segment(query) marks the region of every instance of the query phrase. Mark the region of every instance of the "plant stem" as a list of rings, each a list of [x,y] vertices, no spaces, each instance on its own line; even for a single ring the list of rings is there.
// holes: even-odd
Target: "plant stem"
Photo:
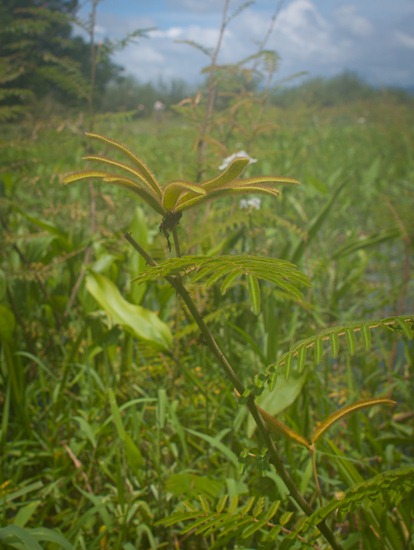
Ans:
[[[200,130],[198,146],[198,168],[196,181],[201,181],[204,171],[204,164],[206,148],[207,143],[206,138],[210,133],[216,95],[217,80],[217,60],[221,47],[224,35],[228,22],[228,18],[227,14],[230,2],[230,0],[225,0],[222,15],[222,19],[217,42],[215,48],[211,54],[210,61],[206,110],[204,121]]]
[[[165,278],[181,297],[199,328],[205,343],[213,354],[238,393],[241,395],[246,391],[244,386],[210,331],[187,290],[179,276],[165,276]],[[281,458],[277,450],[274,442],[256,405],[253,396],[250,396],[246,404],[255,421],[259,431],[269,451],[270,457],[270,461],[275,467],[279,475],[282,479],[289,491],[291,496],[306,515],[309,516],[313,513],[313,509],[303,496],[285,467]],[[155,261],[139,244],[129,233],[125,233],[124,237],[145,260],[148,264],[153,266],[157,265]],[[334,535],[325,522],[321,522],[318,526],[318,528],[325,538],[335,550],[340,550],[341,546],[336,540]]]

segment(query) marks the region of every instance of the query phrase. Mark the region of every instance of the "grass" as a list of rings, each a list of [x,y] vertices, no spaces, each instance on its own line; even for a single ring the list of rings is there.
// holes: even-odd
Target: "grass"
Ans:
[[[41,536],[29,530],[42,527],[61,535],[78,549],[187,548],[212,547],[215,536],[180,535],[180,526],[155,525],[174,512],[182,499],[194,503],[200,494],[213,503],[225,493],[245,501],[250,495],[282,500],[282,511],[296,513],[276,475],[249,458],[242,472],[236,459],[245,448],[258,447],[254,434],[248,434],[245,411],[236,408],[233,391],[220,377],[215,364],[173,292],[165,284],[137,286],[130,282],[144,266],[121,236],[132,229],[157,259],[168,255],[167,244],[158,229],[159,222],[119,190],[95,185],[96,223],[91,232],[88,183],[63,187],[62,176],[80,168],[85,146],[79,127],[47,120],[30,135],[29,128],[14,129],[11,148],[1,142],[0,205],[5,246],[1,249],[0,294],[1,381],[1,432],[0,509],[2,526],[23,527],[32,537]],[[413,113],[407,106],[381,100],[321,110],[306,107],[283,110],[269,107],[268,116],[278,127],[256,139],[248,153],[259,161],[248,168],[250,176],[277,174],[298,178],[303,186],[285,191],[279,200],[265,198],[259,210],[241,211],[238,200],[224,200],[216,206],[185,214],[178,229],[187,253],[255,253],[294,260],[313,282],[303,301],[284,301],[274,288],[263,286],[264,311],[258,318],[250,311],[247,289],[240,285],[223,295],[198,283],[191,288],[197,304],[241,376],[249,381],[296,342],[334,324],[413,312],[412,262],[413,258]],[[388,469],[412,465],[414,425],[411,408],[414,347],[405,337],[384,329],[373,334],[373,346],[367,354],[359,344],[353,354],[325,355],[317,369],[310,370],[294,401],[278,418],[306,437],[318,422],[339,407],[364,397],[388,395],[398,402],[396,409],[382,408],[357,413],[332,428],[318,451],[318,471],[325,496],[332,497],[357,481]],[[196,172],[193,127],[173,115],[164,124],[111,118],[98,121],[96,130],[126,144],[149,164],[162,182],[183,178],[190,181]],[[82,281],[70,307],[67,303],[79,280],[87,247],[91,247],[89,268],[115,282],[125,299],[157,312],[176,337],[166,353],[134,338],[131,332],[111,323]],[[277,442],[296,480],[311,501],[315,492],[308,455],[282,436]],[[341,526],[349,548],[371,548],[379,541],[368,528],[355,539],[360,526],[369,524],[368,512],[352,512]],[[409,547],[409,521],[391,515],[389,532]],[[211,148],[208,175],[214,175],[223,158]],[[228,153],[245,147],[235,136],[227,144]],[[244,543],[255,544],[254,535]]]

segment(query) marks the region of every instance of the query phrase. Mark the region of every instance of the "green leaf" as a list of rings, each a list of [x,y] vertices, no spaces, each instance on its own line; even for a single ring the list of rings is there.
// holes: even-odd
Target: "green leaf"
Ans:
[[[210,446],[215,448],[219,451],[237,468],[239,463],[237,455],[232,451],[223,443],[220,440],[220,435],[223,436],[228,430],[226,430],[220,434],[216,435],[215,437],[193,430],[187,428],[186,431],[193,435],[198,437],[206,441]]]
[[[43,501],[39,499],[39,500],[30,501],[29,503],[20,508],[16,514],[13,519],[14,524],[20,527],[25,527],[25,526],[38,509],[40,507],[43,505]]]
[[[125,454],[128,464],[135,475],[140,475],[140,471],[142,471],[142,466],[146,463],[139,449],[129,434],[125,433],[123,441],[124,442]]]
[[[75,547],[64,538],[61,534],[51,530],[51,529],[40,527],[36,527],[30,530],[30,532],[37,540],[49,542],[54,543],[59,548],[63,550],[74,550]]]
[[[305,365],[307,348],[304,345],[299,348],[298,353],[297,365],[297,369],[300,374],[303,370]]]
[[[37,541],[30,532],[29,530],[15,525],[10,525],[0,529],[0,542],[6,544],[10,547],[15,548],[21,550],[22,548],[26,550],[42,550],[42,548]]]
[[[338,333],[334,332],[330,334],[330,341],[331,345],[332,355],[333,358],[337,358],[339,353],[339,348],[340,346]]]
[[[356,484],[345,492],[341,499],[335,499],[320,508],[309,517],[303,525],[301,530],[304,531],[326,519],[333,512],[343,512],[348,513],[357,509],[362,506],[366,509],[370,508],[376,505],[379,500],[386,503],[389,509],[392,504],[398,504],[402,499],[410,497],[414,491],[414,468],[410,467],[403,467],[401,468],[380,473],[368,480]]]
[[[0,341],[6,342],[10,343],[12,340],[15,327],[15,317],[12,311],[4,305],[0,304]]]
[[[154,266],[150,266],[134,280],[139,281],[153,280],[172,275],[191,275],[195,281],[205,278],[207,287],[222,278],[226,278],[223,284],[224,288],[234,284],[237,277],[250,276],[275,284],[290,297],[297,299],[302,297],[301,287],[310,285],[308,277],[297,270],[296,266],[287,261],[273,258],[245,255],[200,256],[186,256],[179,258],[171,258]]]
[[[223,491],[223,483],[218,480],[211,477],[197,475],[190,473],[178,473],[176,474],[172,474],[168,479],[166,483],[166,490],[177,496],[187,495],[187,497],[196,496],[201,494],[215,498]]]
[[[140,451],[128,433],[127,433],[123,424],[121,413],[117,403],[114,391],[112,389],[108,389],[109,402],[113,421],[114,423],[119,437],[123,443],[126,457],[128,463],[134,473],[138,474],[140,469],[145,462],[143,457]]]
[[[304,239],[298,244],[291,257],[293,263],[298,263],[302,257],[305,250],[313,239],[314,239],[319,230],[327,218],[332,209],[335,202],[344,188],[348,180],[346,180],[339,185],[332,194],[330,198],[317,216],[312,221],[309,226],[306,239]]]
[[[46,528],[40,527],[30,529],[21,527],[16,525],[10,525],[0,529],[0,541],[9,548],[15,548],[19,550],[42,550],[42,547],[38,541],[44,541],[53,543],[63,550],[74,550],[74,546],[67,541],[61,534]]]
[[[169,327],[162,321],[158,317],[155,313],[144,308],[126,301],[121,295],[118,289],[113,282],[101,274],[90,272],[86,278],[86,287],[91,294],[113,322],[122,326],[136,337],[153,345],[164,350],[168,350],[172,342],[172,336]]]
[[[348,351],[350,355],[354,355],[355,353],[356,346],[355,335],[354,331],[352,329],[348,329],[345,333]]]
[[[247,279],[249,295],[252,306],[253,313],[258,316],[260,312],[261,300],[261,295],[259,283],[256,277],[252,275],[247,275]]]
[[[273,417],[278,415],[291,405],[297,398],[301,392],[306,379],[306,373],[298,375],[296,374],[288,379],[280,377],[276,380],[275,384],[272,390],[266,388],[261,395],[256,399],[256,403],[260,405],[264,409]],[[247,436],[251,438],[256,428],[255,420],[249,414],[247,424]]]
[[[361,332],[365,349],[365,351],[370,351],[372,342],[371,338],[371,334],[369,326],[365,325],[361,325]]]
[[[7,284],[6,283],[6,276],[3,270],[1,268],[0,271],[0,299],[1,301],[6,293]],[[1,315],[0,317],[1,319]]]
[[[321,360],[323,353],[323,339],[318,337],[315,341],[314,350],[314,362],[315,364],[319,364]]]
[[[317,366],[322,358],[325,342],[330,343],[331,353],[332,357],[338,357],[340,346],[340,339],[345,337],[347,345],[348,352],[352,354],[356,352],[357,342],[355,335],[360,331],[365,350],[371,349],[371,331],[381,329],[387,328],[394,331],[399,331],[412,340],[414,336],[414,332],[411,328],[414,322],[414,315],[405,315],[369,321],[363,321],[359,323],[353,323],[343,326],[331,327],[315,335],[300,341],[293,345],[291,349],[280,357],[278,361],[268,366],[267,371],[267,375],[270,379],[274,372],[284,372],[286,377],[289,375],[291,366],[294,358],[298,356],[298,366],[300,363],[300,350],[314,348],[313,366]]]

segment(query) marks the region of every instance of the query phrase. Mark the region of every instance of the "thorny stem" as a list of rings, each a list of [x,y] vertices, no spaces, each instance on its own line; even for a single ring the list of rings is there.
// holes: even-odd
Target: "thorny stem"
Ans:
[[[214,355],[230,381],[241,396],[245,392],[245,387],[229,362],[209,329],[184,285],[180,277],[174,276],[165,276],[165,278],[181,297],[189,310],[194,320],[198,326],[206,344]],[[277,450],[274,442],[256,405],[253,396],[250,396],[246,404],[254,419],[260,433],[270,454],[270,461],[275,467],[279,475],[288,489],[292,498],[308,517],[313,513],[313,509],[300,492],[294,481],[285,467],[281,458]],[[318,529],[334,550],[341,550],[341,546],[336,539],[332,531],[324,521],[317,525]],[[124,237],[145,260],[149,265],[153,266],[157,265],[155,261],[140,245],[129,233],[125,233]]]

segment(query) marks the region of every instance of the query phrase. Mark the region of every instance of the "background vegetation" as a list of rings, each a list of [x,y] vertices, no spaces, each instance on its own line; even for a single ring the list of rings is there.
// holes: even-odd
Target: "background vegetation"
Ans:
[[[265,88],[256,74],[237,69],[216,82],[218,97],[204,158],[199,157],[200,129],[207,111],[208,82],[198,93],[181,82],[145,84],[124,76],[107,55],[96,60],[96,85],[91,87],[90,44],[72,37],[67,17],[73,15],[77,3],[53,2],[40,11],[36,2],[3,2],[1,7],[0,90],[2,129],[0,144],[0,215],[2,235],[0,282],[0,403],[1,409],[0,534],[6,547],[35,548],[33,539],[46,548],[72,547],[85,549],[182,548],[275,548],[324,547],[317,533],[300,531],[303,519],[274,470],[269,468],[245,409],[237,406],[232,387],[223,379],[182,304],[166,283],[132,282],[146,265],[121,236],[128,231],[159,260],[170,255],[156,216],[122,190],[83,183],[64,188],[63,175],[83,167],[81,157],[89,150],[82,133],[90,128],[90,105],[95,105],[94,129],[127,145],[152,168],[161,182],[213,177],[226,156],[243,149],[256,160],[247,170],[247,176],[280,175],[297,178],[303,185],[285,190],[279,199],[268,197],[253,202],[228,199],[185,213],[178,228],[184,254],[257,254],[293,261],[313,282],[303,299],[288,299],[270,286],[263,285],[261,315],[252,313],[247,286],[237,286],[223,294],[202,282],[191,284],[191,293],[230,361],[247,384],[281,358],[296,342],[333,327],[367,323],[368,344],[357,334],[353,343],[338,335],[338,347],[326,345],[319,361],[307,356],[303,371],[277,378],[278,396],[266,408],[302,436],[309,438],[317,423],[341,407],[363,398],[388,397],[398,402],[395,408],[377,406],[354,414],[334,425],[318,445],[318,474],[326,503],[361,481],[411,465],[414,449],[412,310],[414,135],[413,98],[399,91],[373,89],[349,73],[327,81],[317,79],[289,89]],[[374,507],[366,501],[331,520],[345,548],[412,548],[412,474],[391,504],[377,495]],[[198,532],[184,521],[156,524],[184,508],[188,510],[239,512],[262,520],[263,508],[270,515],[252,532]],[[299,487],[312,503],[317,498],[309,453],[281,434],[276,443]],[[134,317],[114,317],[114,309],[126,308],[124,300],[135,306]],[[160,98],[169,108],[157,119],[151,108]],[[376,320],[405,315],[409,321],[387,325]],[[280,532],[267,541],[269,530],[278,527]],[[148,316],[156,311],[160,326]]]

